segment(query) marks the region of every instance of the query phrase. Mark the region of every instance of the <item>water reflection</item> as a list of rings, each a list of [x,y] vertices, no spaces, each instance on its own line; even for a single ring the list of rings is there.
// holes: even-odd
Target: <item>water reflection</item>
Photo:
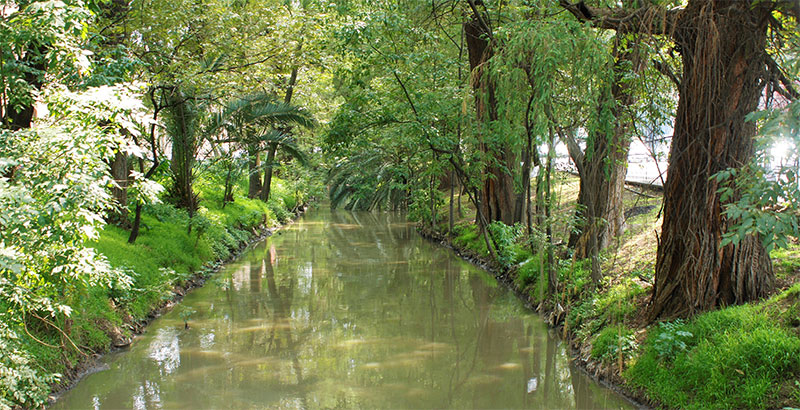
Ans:
[[[89,376],[57,403],[54,408],[571,408],[621,408],[628,404],[573,369],[561,343],[550,335],[541,321],[485,273],[454,257],[450,251],[421,240],[399,214],[333,212],[320,210],[249,251],[205,287],[189,295],[183,303],[196,311],[185,330],[176,310],[155,322],[147,333],[136,340],[129,351],[108,356],[109,370]]]

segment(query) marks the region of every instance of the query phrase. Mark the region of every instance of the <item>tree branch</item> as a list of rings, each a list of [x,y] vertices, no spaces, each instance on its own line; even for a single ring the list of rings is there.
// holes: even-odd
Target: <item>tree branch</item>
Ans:
[[[795,89],[792,81],[788,79],[776,61],[770,56],[766,56],[766,63],[770,76],[770,80],[774,83],[776,92],[789,99],[796,99],[800,98],[800,93]]]
[[[679,90],[681,83],[682,79],[679,75],[672,71],[668,64],[660,60],[652,59],[653,66],[657,69],[656,70],[660,72],[670,79],[675,85]]]
[[[580,21],[585,22],[591,22],[593,26],[597,28],[656,35],[671,35],[675,28],[678,15],[681,9],[675,9],[667,10],[661,7],[649,5],[637,9],[615,8],[603,8],[588,6],[583,0],[573,4],[568,0],[559,0],[559,5],[568,11]]]

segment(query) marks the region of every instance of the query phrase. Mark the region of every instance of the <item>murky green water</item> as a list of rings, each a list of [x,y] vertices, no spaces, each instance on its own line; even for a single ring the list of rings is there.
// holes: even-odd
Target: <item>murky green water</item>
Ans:
[[[484,272],[457,258],[451,251],[421,239],[400,215],[335,212],[315,210],[292,226],[243,255],[202,288],[194,291],[173,311],[154,322],[126,351],[106,356],[109,369],[88,376],[52,407],[57,409],[124,408],[236,408],[629,408],[629,403],[591,381],[571,365],[563,343],[550,336],[543,322]],[[180,312],[194,310],[186,330]]]

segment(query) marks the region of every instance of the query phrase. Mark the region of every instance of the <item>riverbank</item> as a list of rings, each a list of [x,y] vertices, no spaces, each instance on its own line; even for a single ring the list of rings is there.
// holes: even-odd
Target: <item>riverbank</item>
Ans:
[[[210,276],[249,247],[292,221],[305,210],[289,195],[282,195],[280,188],[267,204],[257,199],[237,198],[235,202],[224,205],[214,190],[200,188],[201,205],[198,213],[192,218],[184,211],[167,204],[145,206],[142,219],[142,230],[134,245],[128,243],[129,230],[107,224],[97,241],[90,243],[90,248],[105,257],[113,268],[126,273],[131,283],[118,283],[111,286],[89,286],[86,293],[70,299],[70,316],[52,318],[52,326],[31,327],[19,340],[20,347],[30,355],[32,364],[43,374],[59,374],[55,380],[50,380],[51,394],[47,399],[51,402],[62,392],[70,388],[83,377],[95,371],[98,357],[114,349],[125,348],[154,319],[173,308],[192,289],[202,286]]]
[[[773,297],[759,302],[706,313],[690,319],[651,324],[645,323],[644,317],[652,285],[656,246],[655,234],[660,224],[657,213],[660,198],[657,192],[648,192],[645,196],[630,192],[626,201],[627,231],[612,247],[601,255],[603,281],[596,289],[591,284],[588,261],[572,261],[563,243],[566,228],[557,225],[554,230],[556,272],[558,285],[554,293],[548,294],[547,258],[542,244],[532,246],[520,229],[493,227],[499,247],[497,260],[489,256],[483,239],[468,212],[448,235],[448,223],[438,224],[436,232],[428,226],[418,229],[422,235],[454,249],[456,253],[490,271],[517,294],[526,305],[537,311],[570,345],[576,362],[595,378],[610,384],[623,394],[644,405],[666,408],[779,408],[800,406],[800,249],[796,242],[790,249],[772,252],[778,284]],[[558,212],[562,215],[571,215],[575,181],[568,177],[561,182]]]

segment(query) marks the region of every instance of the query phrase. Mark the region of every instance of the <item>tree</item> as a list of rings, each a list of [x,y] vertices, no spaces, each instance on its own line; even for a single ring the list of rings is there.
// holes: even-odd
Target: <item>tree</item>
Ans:
[[[102,188],[112,183],[106,162],[122,138],[118,126],[103,126],[99,124],[115,123],[130,114],[120,103],[116,89],[105,87],[81,93],[72,93],[61,87],[51,87],[48,97],[50,116],[37,121],[37,127],[12,131],[0,128],[0,150],[4,153],[0,167],[0,209],[0,283],[0,349],[3,353],[0,368],[4,375],[0,384],[0,406],[20,405],[37,407],[46,401],[50,383],[58,379],[58,375],[40,375],[41,366],[28,365],[30,352],[19,351],[16,330],[30,334],[29,328],[40,327],[58,333],[63,349],[78,349],[70,339],[68,324],[73,305],[87,294],[91,287],[124,289],[131,284],[131,278],[123,272],[110,266],[106,258],[87,245],[90,240],[97,240],[105,212],[113,205],[109,192]]]
[[[82,46],[84,39],[80,35],[83,25],[92,21],[92,12],[87,5],[79,1],[54,2],[48,1],[32,1],[30,2],[4,2],[0,9],[0,93],[0,126],[12,130],[29,128],[33,119],[35,98],[47,81],[53,83],[63,82],[77,73],[86,73],[90,63]]]
[[[494,81],[485,72],[485,65],[494,53],[493,47],[495,47],[493,36],[487,13],[479,12],[475,0],[467,0],[472,11],[471,20],[463,24],[472,75],[472,86],[475,93],[475,109],[478,120],[484,127],[479,131],[483,134],[480,148],[488,157],[481,195],[482,212],[488,222],[501,221],[508,225],[521,221],[521,212],[515,212],[516,197],[514,191],[514,183],[511,170],[515,168],[517,157],[509,144],[493,140],[488,134],[492,132],[491,124],[498,120],[496,93]]]
[[[570,155],[575,163],[580,177],[580,188],[577,203],[576,224],[569,239],[569,246],[575,250],[575,258],[582,259],[588,257],[596,258],[599,251],[608,247],[611,240],[622,234],[624,225],[624,211],[623,196],[627,167],[627,158],[633,130],[633,120],[631,112],[635,107],[635,95],[631,87],[631,77],[641,72],[644,65],[643,47],[639,47],[637,39],[619,29],[612,42],[611,75],[601,81],[600,99],[597,105],[598,126],[588,130],[591,134],[583,152],[577,149],[578,144],[566,133]]]
[[[177,207],[187,210],[191,219],[198,207],[198,198],[192,187],[194,179],[193,168],[201,135],[201,116],[203,108],[192,91],[186,92],[178,86],[169,88],[166,94],[167,107],[165,113],[166,128],[172,143],[170,168],[172,172],[173,184],[170,191]],[[191,230],[191,223],[188,229]]]
[[[295,125],[311,128],[315,127],[315,121],[308,111],[285,102],[279,102],[272,96],[265,93],[256,93],[242,97],[234,98],[228,102],[221,112],[212,121],[206,133],[213,144],[230,143],[240,144],[246,151],[251,182],[253,175],[259,175],[260,168],[253,168],[252,161],[266,147],[272,153],[264,167],[271,167],[270,161],[274,161],[275,152],[280,148],[287,153],[305,164],[305,156],[302,151],[287,134],[280,130]],[[223,131],[225,135],[217,135]]]
[[[671,36],[683,58],[683,71],[679,89],[679,100],[664,199],[664,220],[658,249],[653,297],[649,306],[648,321],[663,317],[685,316],[724,305],[742,303],[764,296],[771,289],[774,281],[770,259],[758,237],[752,235],[735,244],[722,245],[721,240],[732,224],[721,211],[732,198],[722,201],[719,182],[711,177],[721,171],[746,165],[752,157],[755,128],[745,117],[757,108],[764,86],[776,73],[769,71],[772,60],[767,51],[768,32],[772,23],[779,30],[778,18],[789,24],[787,12],[796,15],[796,10],[788,10],[787,3],[774,1],[690,0],[685,8],[669,10],[650,5],[635,9],[602,9],[561,0],[562,5],[579,19],[592,21],[598,27]]]

